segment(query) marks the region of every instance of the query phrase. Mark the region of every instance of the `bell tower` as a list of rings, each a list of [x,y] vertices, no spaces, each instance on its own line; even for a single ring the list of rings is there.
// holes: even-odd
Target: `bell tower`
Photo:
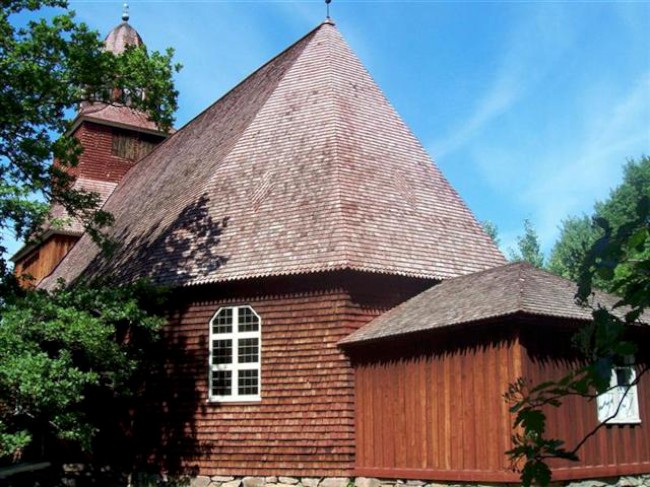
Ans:
[[[116,91],[113,103],[83,102],[72,124],[70,134],[78,139],[83,149],[77,166],[68,170],[75,178],[74,189],[99,193],[101,206],[108,199],[127,172],[169,135],[162,131],[142,112],[130,107],[126,96]],[[38,238],[22,247],[11,259],[15,263],[14,272],[26,286],[35,286],[55,268],[79,239],[84,231],[82,223],[75,219],[71,219],[58,227],[47,222]],[[145,46],[142,38],[129,23],[128,7],[125,3],[121,23],[111,30],[104,41],[105,49],[118,56],[129,46]],[[52,205],[51,218],[66,219],[66,214],[62,207]]]

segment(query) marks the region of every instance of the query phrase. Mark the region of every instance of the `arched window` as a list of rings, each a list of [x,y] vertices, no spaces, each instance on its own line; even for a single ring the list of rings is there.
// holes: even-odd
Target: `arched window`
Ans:
[[[220,308],[210,321],[209,360],[209,401],[227,402],[232,401],[260,401],[261,381],[261,320],[259,316],[250,306],[233,306]]]

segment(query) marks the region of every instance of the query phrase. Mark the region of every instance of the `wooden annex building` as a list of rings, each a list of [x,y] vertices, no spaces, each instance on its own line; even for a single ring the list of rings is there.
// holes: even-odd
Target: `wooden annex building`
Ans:
[[[23,248],[15,258],[17,272],[30,271],[46,289],[60,278],[73,282],[81,277],[111,276],[118,283],[146,277],[172,288],[175,309],[165,330],[172,378],[167,396],[160,399],[169,420],[166,450],[156,459],[198,469],[200,476],[366,477],[433,480],[441,482],[513,482],[518,480],[504,452],[511,447],[511,417],[502,395],[519,376],[539,382],[561,375],[577,358],[569,346],[571,332],[591,319],[588,312],[574,304],[575,285],[525,264],[509,264],[381,92],[329,19],[264,65],[168,139],[139,114],[124,106],[88,106],[81,109],[73,129],[85,148],[76,183],[99,192],[116,221],[109,234],[123,245],[107,260],[76,223],[47,231],[41,243]],[[650,474],[650,381],[646,375],[628,397],[624,412],[586,444],[579,463],[556,463],[556,480]],[[574,400],[551,414],[551,428],[572,443],[596,425],[608,404]],[[108,49],[142,41],[126,22],[109,35]],[[639,340],[648,340],[647,330],[640,326]],[[647,346],[639,360],[650,362]]]

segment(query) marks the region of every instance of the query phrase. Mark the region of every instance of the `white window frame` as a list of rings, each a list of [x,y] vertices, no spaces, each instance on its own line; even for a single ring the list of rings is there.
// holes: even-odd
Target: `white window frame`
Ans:
[[[606,391],[597,397],[597,412],[599,422],[609,424],[641,424],[639,412],[637,384],[635,384],[636,378],[636,374],[633,357],[626,357],[624,365],[613,365],[610,377],[610,388]],[[617,372],[622,371],[629,374],[629,385],[619,385]]]
[[[220,307],[209,322],[209,373],[208,388],[209,402],[252,402],[261,400],[261,337],[262,319],[250,305]],[[238,380],[240,371],[256,370],[258,379],[258,394],[239,394]],[[232,345],[231,362],[224,364],[213,364],[213,340],[231,340]],[[257,338],[258,346],[257,362],[239,363],[239,340]],[[231,371],[231,395],[213,395],[213,374],[217,371]],[[258,331],[238,332],[239,318],[239,312],[244,309],[249,309],[258,318]],[[230,333],[213,333],[213,324],[221,312],[229,309],[232,310],[232,328]]]

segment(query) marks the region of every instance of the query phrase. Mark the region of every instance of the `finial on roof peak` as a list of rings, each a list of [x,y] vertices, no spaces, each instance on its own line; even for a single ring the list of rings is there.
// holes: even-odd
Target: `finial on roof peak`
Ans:
[[[330,4],[332,0],[325,0],[326,6],[326,22],[331,20],[330,13]]]
[[[138,33],[128,22],[129,17],[128,8],[128,4],[125,3],[122,18],[122,22],[110,31],[104,42],[105,50],[111,52],[116,55],[123,53],[128,46],[143,46],[144,42]]]

